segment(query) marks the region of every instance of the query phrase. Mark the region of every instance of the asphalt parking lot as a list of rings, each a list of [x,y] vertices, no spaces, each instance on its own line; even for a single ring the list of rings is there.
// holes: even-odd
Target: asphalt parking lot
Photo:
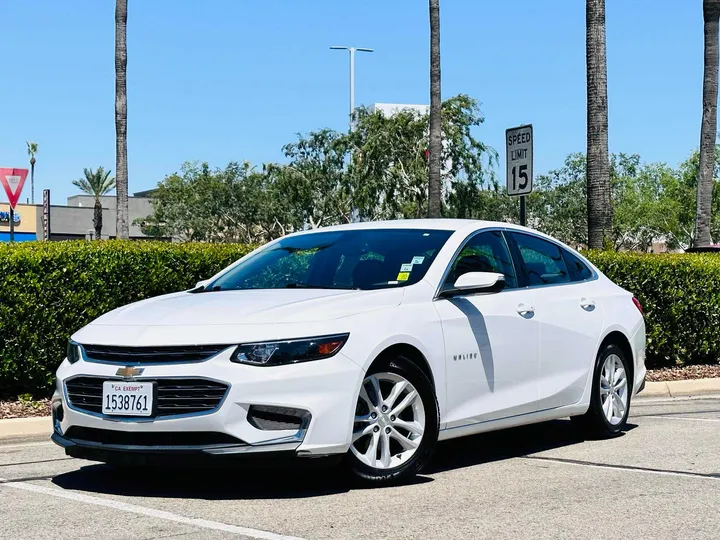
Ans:
[[[66,457],[61,449],[46,440],[8,439],[0,442],[0,539],[88,538],[101,539],[267,539],[320,539],[591,538],[720,538],[720,397],[688,400],[637,400],[631,409],[630,429],[614,440],[585,441],[578,437],[568,421],[551,422],[441,443],[432,466],[411,485],[381,489],[359,489],[336,468],[199,470],[153,471],[115,468]]]

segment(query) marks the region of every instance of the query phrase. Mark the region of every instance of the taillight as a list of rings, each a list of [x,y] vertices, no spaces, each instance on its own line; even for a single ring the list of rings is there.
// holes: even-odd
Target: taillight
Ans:
[[[633,297],[632,300],[634,304],[643,316],[644,316],[644,311],[642,306],[639,300],[635,297]]]

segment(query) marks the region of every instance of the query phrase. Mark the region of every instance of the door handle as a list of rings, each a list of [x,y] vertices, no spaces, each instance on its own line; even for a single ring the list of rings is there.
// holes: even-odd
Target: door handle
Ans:
[[[531,318],[534,314],[535,310],[534,306],[528,306],[522,303],[518,305],[516,309],[518,314],[525,318]]]
[[[593,311],[595,308],[595,301],[584,298],[583,297],[580,301],[580,305],[584,310],[589,311]]]

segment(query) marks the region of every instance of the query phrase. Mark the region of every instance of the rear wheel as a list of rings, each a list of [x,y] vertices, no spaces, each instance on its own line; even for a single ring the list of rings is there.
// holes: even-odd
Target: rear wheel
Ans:
[[[363,480],[378,485],[399,482],[416,474],[429,460],[436,445],[438,434],[438,409],[433,387],[424,372],[407,358],[400,356],[374,367],[364,379],[359,393],[353,427],[352,443],[349,453],[350,466],[354,474]]]
[[[598,437],[608,437],[618,434],[625,428],[629,412],[632,383],[630,379],[630,371],[627,357],[624,351],[616,345],[612,344],[602,349],[598,355],[594,373],[590,406],[587,414],[571,419],[591,435]]]

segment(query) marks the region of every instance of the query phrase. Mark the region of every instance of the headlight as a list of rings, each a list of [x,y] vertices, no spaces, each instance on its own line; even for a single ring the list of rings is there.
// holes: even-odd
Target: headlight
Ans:
[[[78,361],[81,357],[80,345],[72,340],[68,340],[66,356],[69,362],[73,364]]]
[[[327,358],[336,354],[347,341],[349,334],[333,335],[290,340],[249,343],[239,345],[232,355],[231,360],[237,363],[262,366],[273,366],[297,363]]]

